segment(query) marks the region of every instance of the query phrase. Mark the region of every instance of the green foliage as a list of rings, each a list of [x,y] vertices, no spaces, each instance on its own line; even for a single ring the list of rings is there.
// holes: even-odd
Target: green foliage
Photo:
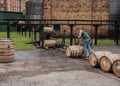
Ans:
[[[22,15],[24,19],[26,15],[26,10],[23,10]]]

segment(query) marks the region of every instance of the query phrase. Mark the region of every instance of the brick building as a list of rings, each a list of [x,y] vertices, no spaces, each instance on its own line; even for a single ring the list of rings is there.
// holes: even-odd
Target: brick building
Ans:
[[[109,0],[43,0],[44,4],[43,7],[44,5],[43,11],[44,9],[43,15],[43,19],[67,19],[72,20],[70,19],[79,20],[105,20],[109,19]],[[22,12],[25,8],[25,2],[28,0],[0,0],[0,10],[3,11]],[[94,33],[94,27],[90,26],[84,26],[86,25],[82,26],[78,26],[74,27],[74,33],[78,31],[81,28],[85,29],[85,30],[90,33],[88,34]],[[102,26],[100,27],[99,28],[99,34],[104,35],[106,35],[108,31],[108,26]],[[68,26],[61,26],[60,32],[63,33],[63,31],[65,28],[68,35],[70,33],[69,28]],[[32,13],[34,13],[33,11]]]
[[[81,20],[79,19],[86,20],[105,20],[109,19],[109,0],[44,0],[44,13],[43,18],[46,19],[68,19]],[[90,26],[85,26],[86,25],[82,26],[78,26],[74,27],[74,33],[78,31],[81,27],[82,28],[88,32],[90,33],[88,34],[94,34],[94,27]],[[108,26],[103,26],[99,27],[99,34],[105,36],[108,32]],[[66,29],[68,35],[70,32],[69,27],[67,26],[62,26],[60,30],[61,33],[63,33],[63,30]]]
[[[29,0],[0,0],[0,11],[4,11],[17,12],[22,12],[25,8],[25,2]]]

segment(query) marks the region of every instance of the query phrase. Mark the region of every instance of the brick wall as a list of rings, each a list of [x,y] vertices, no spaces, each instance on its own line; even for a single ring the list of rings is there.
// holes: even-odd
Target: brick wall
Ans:
[[[44,0],[44,14],[43,18],[46,19],[74,19],[76,20],[85,19],[83,20],[87,19],[87,20],[91,19],[96,20],[94,19],[98,20],[97,19],[101,20],[105,20],[109,19],[109,0],[51,0],[53,1],[49,0]],[[78,26],[74,27],[74,33],[78,31],[81,27],[82,28],[90,34],[94,34],[94,28],[91,26]],[[99,31],[99,34],[107,36],[106,35],[108,30],[108,26],[101,26]],[[60,33],[62,34],[64,29],[66,29],[67,34],[69,35],[69,27],[67,26],[61,26],[61,28]]]
[[[5,9],[5,5],[4,2],[5,4],[4,0],[0,0],[0,11],[4,11]]]
[[[6,0],[6,3],[5,3],[5,0],[0,0],[0,11],[20,12],[23,11],[25,9],[25,2],[29,0]],[[6,4],[6,5],[5,5]]]

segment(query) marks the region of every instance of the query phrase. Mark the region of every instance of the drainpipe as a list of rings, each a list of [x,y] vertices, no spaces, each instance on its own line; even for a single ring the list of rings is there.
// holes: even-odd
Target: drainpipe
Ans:
[[[21,11],[21,0],[19,0],[20,8],[20,13]]]
[[[7,0],[4,0],[5,7],[4,8],[6,12],[7,10]]]

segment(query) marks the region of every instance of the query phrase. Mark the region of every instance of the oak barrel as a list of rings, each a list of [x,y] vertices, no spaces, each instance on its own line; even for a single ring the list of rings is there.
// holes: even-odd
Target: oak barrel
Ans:
[[[53,32],[53,27],[44,27],[44,33],[48,34],[52,34]]]
[[[74,45],[67,47],[66,52],[66,56],[69,57],[75,57],[82,56],[83,52],[83,47],[79,45]]]
[[[9,62],[13,60],[14,58],[14,41],[11,39],[0,39],[0,62]]]
[[[112,69],[115,75],[120,78],[120,59],[119,59],[117,60],[116,60],[113,62]]]
[[[100,59],[100,66],[103,71],[107,72],[112,71],[112,65],[114,61],[120,58],[118,54],[110,54],[112,55],[104,56]]]
[[[44,47],[55,47],[56,41],[54,40],[44,40]]]
[[[99,67],[100,65],[100,58],[103,56],[105,56],[113,53],[106,51],[96,51],[98,52],[91,53],[89,56],[89,62],[92,67]]]

